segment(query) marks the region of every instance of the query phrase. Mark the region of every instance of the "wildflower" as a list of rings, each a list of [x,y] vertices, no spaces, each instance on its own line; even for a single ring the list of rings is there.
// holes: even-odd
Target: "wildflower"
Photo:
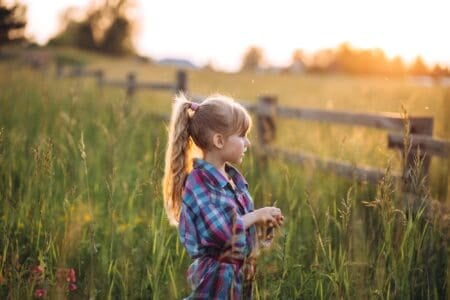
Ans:
[[[42,274],[44,272],[44,268],[42,266],[38,265],[36,266],[32,269],[32,273],[38,275]]]
[[[43,280],[44,276],[44,267],[40,265],[36,265],[38,266],[34,266],[31,270],[31,275],[30,279],[34,281],[39,281]]]
[[[47,290],[42,288],[40,289],[36,289],[35,293],[35,297],[38,298],[44,298],[47,294]]]
[[[68,269],[64,268],[61,268],[57,270],[57,285],[60,287],[68,287],[70,288],[70,283],[74,283],[77,281],[76,277],[76,273],[74,269],[72,268]],[[76,285],[74,285],[75,290],[76,289]],[[66,283],[69,284],[69,285],[66,285]]]
[[[124,223],[123,223],[119,225],[117,230],[118,230],[119,233],[121,233],[127,230],[128,226],[128,224]]]
[[[72,268],[68,270],[66,277],[66,281],[69,282],[74,282],[72,283],[76,282],[76,274],[74,269]]]
[[[71,291],[71,292],[76,290],[77,288],[76,284],[72,283],[69,285],[69,291]]]
[[[90,222],[92,220],[92,216],[88,213],[84,214],[83,218],[84,222]]]

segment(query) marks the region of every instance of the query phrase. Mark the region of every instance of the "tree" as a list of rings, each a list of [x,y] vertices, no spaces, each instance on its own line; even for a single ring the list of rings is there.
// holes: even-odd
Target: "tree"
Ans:
[[[344,42],[346,43],[343,43],[337,48],[334,60],[336,66],[338,70],[337,71],[354,73],[355,58],[356,58],[355,52],[348,42]]]
[[[88,10],[84,19],[79,20],[75,17],[76,13],[73,8],[69,8],[63,15],[68,16],[70,20],[63,20],[62,28],[59,34],[48,42],[52,45],[67,45],[89,50],[96,50],[105,53],[116,55],[120,55],[134,53],[132,38],[134,30],[134,24],[129,17],[128,12],[132,5],[132,0],[104,0],[100,3],[93,0],[91,7]]]
[[[0,50],[3,45],[19,41],[24,40],[24,31],[26,24],[26,7],[19,4],[9,7],[0,0]]]
[[[419,55],[415,60],[411,67],[410,66],[409,72],[410,74],[418,76],[422,75],[426,75],[429,73],[428,69],[423,60]]]
[[[339,70],[340,71],[352,74],[385,74],[389,72],[390,67],[390,63],[381,49],[356,49],[352,47],[347,43],[342,43],[338,48],[336,52],[336,60],[335,62]]]
[[[400,56],[397,56],[391,61],[390,66],[390,73],[393,75],[404,75],[405,71],[405,66]]]
[[[100,46],[100,50],[103,52],[115,55],[121,55],[128,54],[134,52],[131,37],[131,24],[129,20],[122,16],[118,16],[104,33],[104,37]]]
[[[447,75],[445,74],[447,73],[445,68],[440,66],[439,64],[435,64],[434,68],[432,69],[431,74],[434,77],[439,77]]]
[[[261,48],[255,46],[251,46],[244,55],[243,61],[242,62],[241,71],[254,71],[261,67],[262,65],[264,56],[263,51]]]
[[[202,68],[202,69],[206,71],[210,71],[215,72],[216,70],[214,64],[210,59]]]
[[[300,49],[296,49],[293,53],[291,59],[291,64],[289,68],[290,71],[296,73],[303,72],[305,68],[305,60],[306,60],[304,52]]]
[[[311,67],[310,65],[309,69],[310,71],[315,72],[334,72],[338,71],[340,67],[337,62],[335,50],[331,49],[321,49],[313,54]]]

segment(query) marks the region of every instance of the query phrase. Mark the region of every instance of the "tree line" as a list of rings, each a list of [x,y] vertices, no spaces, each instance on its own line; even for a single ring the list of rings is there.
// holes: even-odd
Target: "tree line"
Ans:
[[[55,46],[68,46],[77,47],[85,50],[96,51],[107,54],[116,55],[128,55],[136,53],[133,41],[135,23],[131,18],[129,12],[133,5],[131,0],[105,0],[101,2],[97,1],[92,1],[86,11],[81,10],[70,6],[63,14],[59,32],[56,36],[49,40],[48,45]],[[85,15],[79,19],[78,15]]]
[[[0,52],[3,45],[12,43],[19,42],[24,40],[24,32],[26,24],[26,8],[24,5],[16,4],[8,6],[1,0],[0,1]]]
[[[132,40],[135,28],[135,23],[129,14],[130,9],[133,5],[132,0],[104,0],[100,1],[92,1],[87,9],[78,9],[74,7],[67,8],[61,16],[61,22],[59,31],[56,36],[50,39],[47,45],[52,46],[67,46],[114,55],[127,55],[136,53]],[[8,5],[0,0],[0,52],[3,45],[11,44],[26,41],[24,34],[27,22],[26,17],[26,6],[17,2],[15,5]]]
[[[417,56],[412,63],[406,64],[400,56],[392,58],[387,57],[381,49],[358,49],[353,47],[348,43],[344,43],[333,49],[323,49],[308,55],[301,49],[294,50],[291,57],[291,61],[289,65],[281,69],[281,72],[294,72],[299,71],[303,72],[326,73],[345,73],[359,75],[377,75],[400,76],[408,75],[419,76],[431,76],[435,77],[450,76],[450,72],[449,67],[437,64],[431,67],[426,64],[421,56]],[[271,69],[265,61],[264,52],[262,48],[256,46],[252,46],[245,52],[242,62],[241,71],[255,71],[267,69]]]

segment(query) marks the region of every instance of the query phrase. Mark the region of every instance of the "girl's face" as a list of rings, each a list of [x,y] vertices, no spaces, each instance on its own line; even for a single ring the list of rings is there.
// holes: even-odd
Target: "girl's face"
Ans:
[[[237,133],[228,137],[225,142],[224,146],[221,150],[223,160],[235,164],[241,163],[248,146],[250,146],[250,142],[246,134],[242,135]]]

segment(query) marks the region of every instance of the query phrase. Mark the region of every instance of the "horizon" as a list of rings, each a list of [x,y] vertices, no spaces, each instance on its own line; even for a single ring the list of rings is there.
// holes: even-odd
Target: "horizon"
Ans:
[[[136,0],[136,6],[130,13],[137,22],[137,30],[135,39],[135,48],[138,54],[157,60],[166,58],[187,59],[199,67],[211,63],[215,69],[234,72],[239,69],[244,55],[250,46],[262,48],[268,66],[285,66],[289,64],[293,52],[297,49],[301,49],[308,55],[322,49],[335,48],[344,43],[348,43],[353,49],[381,49],[389,59],[399,55],[405,63],[409,64],[419,55],[430,68],[436,64],[450,67],[450,42],[445,40],[446,28],[450,28],[450,20],[445,16],[446,1],[433,0],[429,1],[399,1],[394,3],[384,0],[375,3],[364,1],[348,0],[337,3],[329,3],[325,0],[304,4],[283,0],[260,3],[254,0],[241,3],[236,0],[231,0],[226,3],[215,3],[204,0],[197,0],[190,2],[169,0],[153,3]],[[91,1],[62,0],[56,3],[45,0],[41,1],[23,0],[28,9],[28,21],[26,34],[40,44],[44,44],[57,33],[59,15],[69,6],[76,6],[85,10]]]

